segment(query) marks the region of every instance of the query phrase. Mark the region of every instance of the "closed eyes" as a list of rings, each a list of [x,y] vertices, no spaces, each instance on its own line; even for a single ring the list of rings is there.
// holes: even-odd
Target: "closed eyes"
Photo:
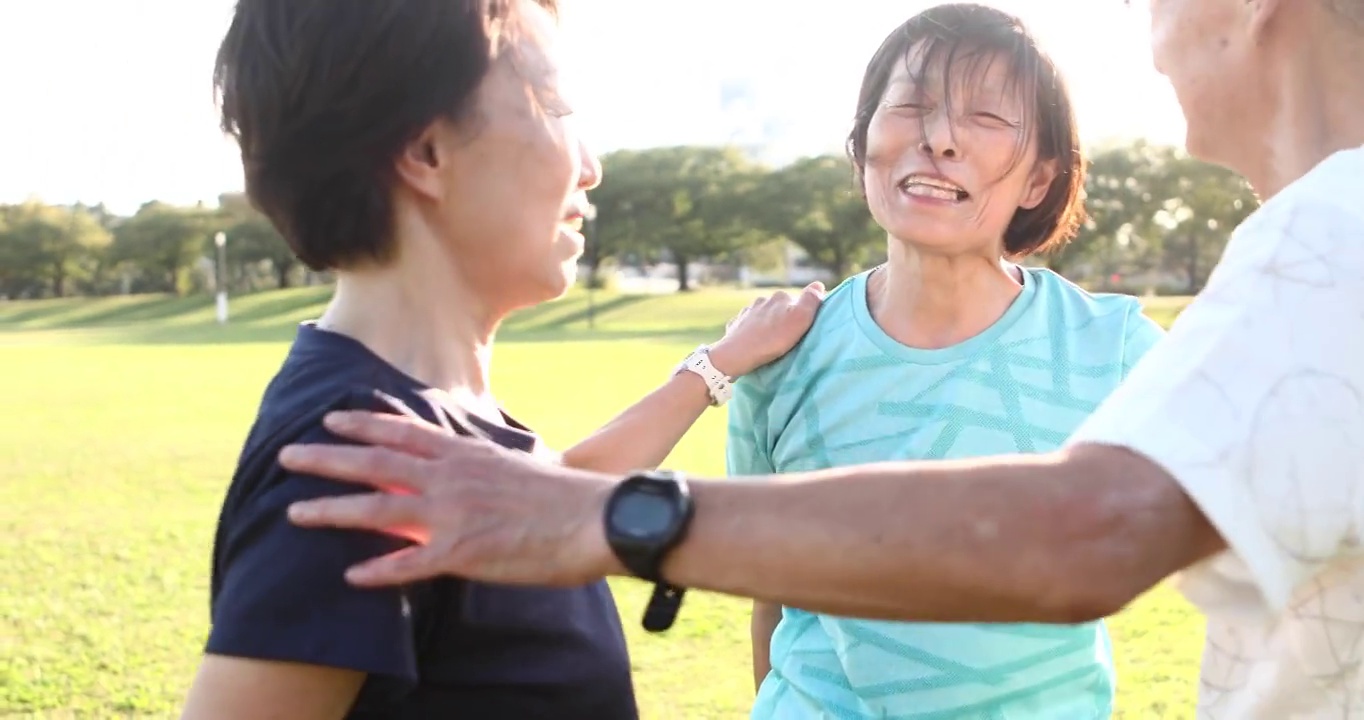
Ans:
[[[918,102],[899,102],[885,101],[880,105],[885,109],[915,116],[922,116],[935,110],[933,106]],[[969,112],[966,116],[988,124],[1013,128],[1022,127],[1020,122],[1008,119],[994,112],[977,110]]]

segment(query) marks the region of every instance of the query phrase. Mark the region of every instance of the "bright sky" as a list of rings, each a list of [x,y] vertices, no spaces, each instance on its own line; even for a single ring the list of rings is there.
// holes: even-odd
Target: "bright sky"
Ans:
[[[0,2],[0,204],[36,197],[51,203],[104,202],[116,212],[128,213],[148,199],[187,204],[241,188],[241,172],[234,146],[218,132],[211,88],[212,61],[233,9],[233,0],[4,0]],[[561,0],[564,36],[576,89],[575,108],[594,149],[602,153],[621,147],[763,141],[780,159],[840,149],[865,64],[886,33],[932,0],[846,0],[839,2],[776,0],[690,0],[684,4],[651,0]],[[1070,80],[1085,141],[1144,136],[1156,142],[1181,143],[1184,123],[1167,83],[1151,69],[1145,16],[1118,0],[985,0],[1024,17]]]

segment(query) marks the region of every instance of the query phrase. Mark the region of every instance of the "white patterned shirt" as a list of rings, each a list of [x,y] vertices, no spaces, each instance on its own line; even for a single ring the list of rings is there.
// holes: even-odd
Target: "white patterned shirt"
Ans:
[[[1123,384],[1069,441],[1123,445],[1157,462],[1177,479],[1226,540],[1230,549],[1180,573],[1178,587],[1208,616],[1208,634],[1201,674],[1199,717],[1210,719],[1364,718],[1364,559],[1359,546],[1364,517],[1364,148],[1336,153],[1266,203],[1235,231],[1206,288]]]

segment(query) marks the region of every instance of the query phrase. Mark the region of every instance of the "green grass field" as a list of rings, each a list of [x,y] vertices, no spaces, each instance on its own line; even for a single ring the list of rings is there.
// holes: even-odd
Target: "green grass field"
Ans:
[[[143,297],[0,303],[0,398],[8,409],[0,419],[0,620],[0,717],[173,717],[191,676],[206,632],[209,549],[219,501],[262,388],[280,361],[298,320],[316,315],[326,298],[326,288],[308,288],[235,298],[231,325],[216,326],[208,299]],[[494,381],[501,400],[554,444],[566,446],[652,388],[697,341],[712,338],[753,293],[715,289],[676,297],[597,296],[595,329],[587,329],[588,303],[582,293],[520,315],[508,324],[498,345]],[[630,639],[644,718],[744,718],[752,694],[745,602],[698,594],[690,598],[680,623],[665,637],[649,637],[636,628],[645,593],[637,582],[615,583]],[[1160,588],[1111,623],[1120,674],[1120,718],[1191,718],[1202,622],[1173,592]],[[723,471],[723,412],[708,414],[671,457],[670,466],[716,476]],[[542,369],[551,362],[560,367],[595,367],[594,375],[563,384]],[[1168,323],[1184,302],[1158,298],[1147,307],[1152,317]]]

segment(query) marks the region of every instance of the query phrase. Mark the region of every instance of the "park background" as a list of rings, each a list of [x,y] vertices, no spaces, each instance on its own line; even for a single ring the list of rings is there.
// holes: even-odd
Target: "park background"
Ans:
[[[327,300],[329,277],[298,265],[276,232],[243,200],[236,156],[216,128],[208,82],[213,53],[232,10],[229,2],[50,0],[0,5],[0,358],[0,532],[0,717],[174,717],[206,635],[209,546],[222,493],[264,384],[278,365],[298,322],[317,315]],[[854,190],[840,147],[862,66],[885,32],[928,3],[866,0],[858,12],[761,0],[699,1],[690,15],[628,0],[568,0],[563,21],[582,79],[583,126],[603,152],[604,181],[590,196],[596,209],[577,287],[561,301],[520,313],[500,333],[493,383],[502,401],[554,444],[565,447],[658,384],[687,351],[721,332],[725,321],[756,294],[821,278],[830,284],[884,260],[885,243]],[[1029,21],[1072,82],[1091,164],[1086,190],[1090,219],[1076,239],[1054,255],[1032,258],[1090,289],[1139,294],[1151,316],[1167,326],[1207,278],[1235,224],[1256,206],[1242,180],[1183,154],[1178,111],[1166,86],[1150,71],[1142,12],[1115,1],[1000,2]],[[745,603],[702,594],[691,598],[678,626],[661,638],[637,630],[645,592],[637,582],[615,582],[629,632],[644,718],[741,718],[752,696]],[[1173,591],[1161,587],[1113,620],[1122,718],[1191,718],[1202,622]],[[698,474],[722,474],[724,410],[708,413],[667,463]],[[213,296],[228,295],[229,322],[218,323]]]

